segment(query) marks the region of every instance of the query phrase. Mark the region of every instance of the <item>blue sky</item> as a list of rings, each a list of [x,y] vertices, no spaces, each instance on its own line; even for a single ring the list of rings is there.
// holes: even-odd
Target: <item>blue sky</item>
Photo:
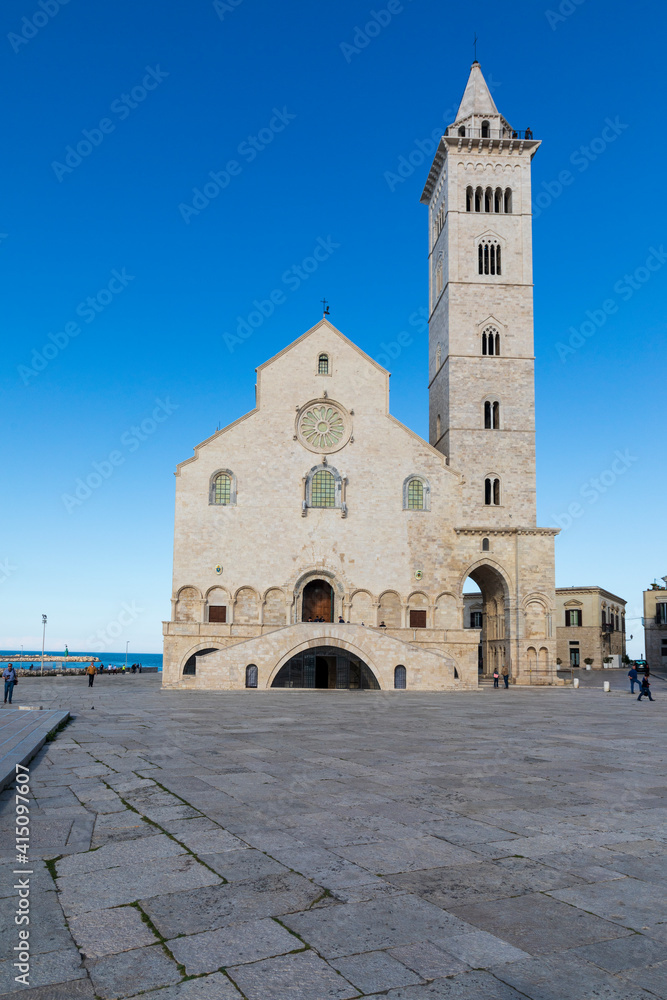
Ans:
[[[664,84],[659,48],[667,15],[655,2],[561,0],[550,7],[536,2],[444,4],[438,0],[299,2],[176,0],[170,3],[7,0],[0,15],[4,193],[0,218],[3,444],[0,644],[6,648],[41,644],[41,613],[49,614],[48,648],[88,648],[98,630],[107,634],[105,649],[160,650],[162,619],[169,617],[174,465],[190,456],[194,445],[254,406],[254,368],[318,321],[325,294],[334,324],[379,360],[391,348],[392,413],[424,436],[427,430],[427,340],[420,314],[427,302],[427,217],[419,199],[429,162],[405,170],[437,129],[453,120],[470,69],[473,32],[479,34],[478,55],[499,109],[517,129],[530,126],[543,143],[534,161],[534,224],[538,486],[538,524],[565,526],[557,542],[557,585],[599,584],[628,599],[628,617],[641,616],[641,590],[667,571],[663,517],[667,479],[664,457],[666,232]],[[246,339],[237,336],[238,323],[278,288],[286,298]],[[331,250],[316,272],[298,280],[298,269],[321,239]],[[95,474],[100,484],[76,497],[77,482]],[[411,343],[398,349],[402,331]]]

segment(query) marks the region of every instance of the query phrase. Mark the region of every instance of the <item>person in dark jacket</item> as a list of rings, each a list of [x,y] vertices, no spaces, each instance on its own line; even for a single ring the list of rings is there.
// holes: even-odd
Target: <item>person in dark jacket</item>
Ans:
[[[630,680],[631,690],[631,694],[634,694],[634,687],[636,683],[640,688],[640,683],[638,677],[637,669],[635,664],[633,664],[628,672],[628,676]]]
[[[650,690],[650,683],[647,675],[645,675],[642,680],[641,685],[641,690],[637,700],[641,701],[644,696],[647,696],[650,701],[654,701],[653,700]]]

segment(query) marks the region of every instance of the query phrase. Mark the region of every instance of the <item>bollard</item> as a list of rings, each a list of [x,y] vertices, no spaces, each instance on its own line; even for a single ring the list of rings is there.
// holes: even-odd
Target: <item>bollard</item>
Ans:
[[[574,678],[573,681],[573,687],[576,689],[580,688],[579,687],[579,678]]]
[[[608,681],[604,681],[603,684],[603,689],[605,693],[610,693],[610,682]]]

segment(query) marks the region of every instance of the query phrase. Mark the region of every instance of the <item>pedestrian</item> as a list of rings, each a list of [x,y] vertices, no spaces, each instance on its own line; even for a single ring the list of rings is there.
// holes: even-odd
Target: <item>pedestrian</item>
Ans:
[[[493,674],[493,684],[494,688],[498,688],[499,686],[499,674],[497,668],[495,668]]]
[[[86,674],[88,675],[88,685],[91,689],[93,686],[96,674],[96,669],[92,661],[91,662],[86,670]]]
[[[630,680],[631,690],[631,694],[634,694],[634,687],[636,683],[640,687],[636,665],[633,663],[629,671],[628,672],[628,676]]]
[[[139,663],[139,674],[143,673],[142,672],[142,665],[143,664]]]
[[[345,623],[345,622],[344,618],[340,615],[339,614],[338,623]]]
[[[509,683],[509,672],[507,667],[505,666],[502,671],[502,675],[504,682],[505,689],[508,689]]]
[[[384,620],[382,620],[379,627],[382,628],[386,628],[386,624],[385,624]]]
[[[650,683],[647,675],[645,675],[641,683],[641,688],[640,693],[637,699],[640,702],[644,696],[647,696],[650,701],[654,701],[653,700],[650,690]]]
[[[5,682],[4,691],[4,703],[12,704],[13,691],[18,680],[16,671],[10,662],[2,675]]]

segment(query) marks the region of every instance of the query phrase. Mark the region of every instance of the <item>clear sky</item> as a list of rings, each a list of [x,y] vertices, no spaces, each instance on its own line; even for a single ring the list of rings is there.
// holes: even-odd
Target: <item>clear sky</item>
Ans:
[[[108,634],[103,649],[161,650],[161,620],[170,616],[174,469],[202,439],[254,406],[254,368],[318,321],[326,295],[334,324],[383,364],[389,349],[393,414],[424,436],[427,432],[427,339],[421,314],[427,303],[427,213],[418,201],[428,170],[430,136],[453,120],[467,79],[477,31],[479,60],[502,115],[544,141],[533,163],[538,486],[538,524],[565,527],[556,543],[558,585],[599,584],[627,599],[629,618],[641,616],[641,590],[667,572],[664,520],[667,483],[664,430],[667,248],[665,181],[664,61],[665,7],[654,0],[580,0],[448,3],[426,0],[218,1],[7,0],[0,13],[4,196],[0,218],[3,458],[0,646],[41,645],[41,613],[49,614],[47,648],[89,648],[98,629]],[[241,323],[278,288],[285,299],[252,330]],[[329,254],[314,273],[298,278],[302,261],[324,243]],[[642,636],[639,619],[628,630]]]

